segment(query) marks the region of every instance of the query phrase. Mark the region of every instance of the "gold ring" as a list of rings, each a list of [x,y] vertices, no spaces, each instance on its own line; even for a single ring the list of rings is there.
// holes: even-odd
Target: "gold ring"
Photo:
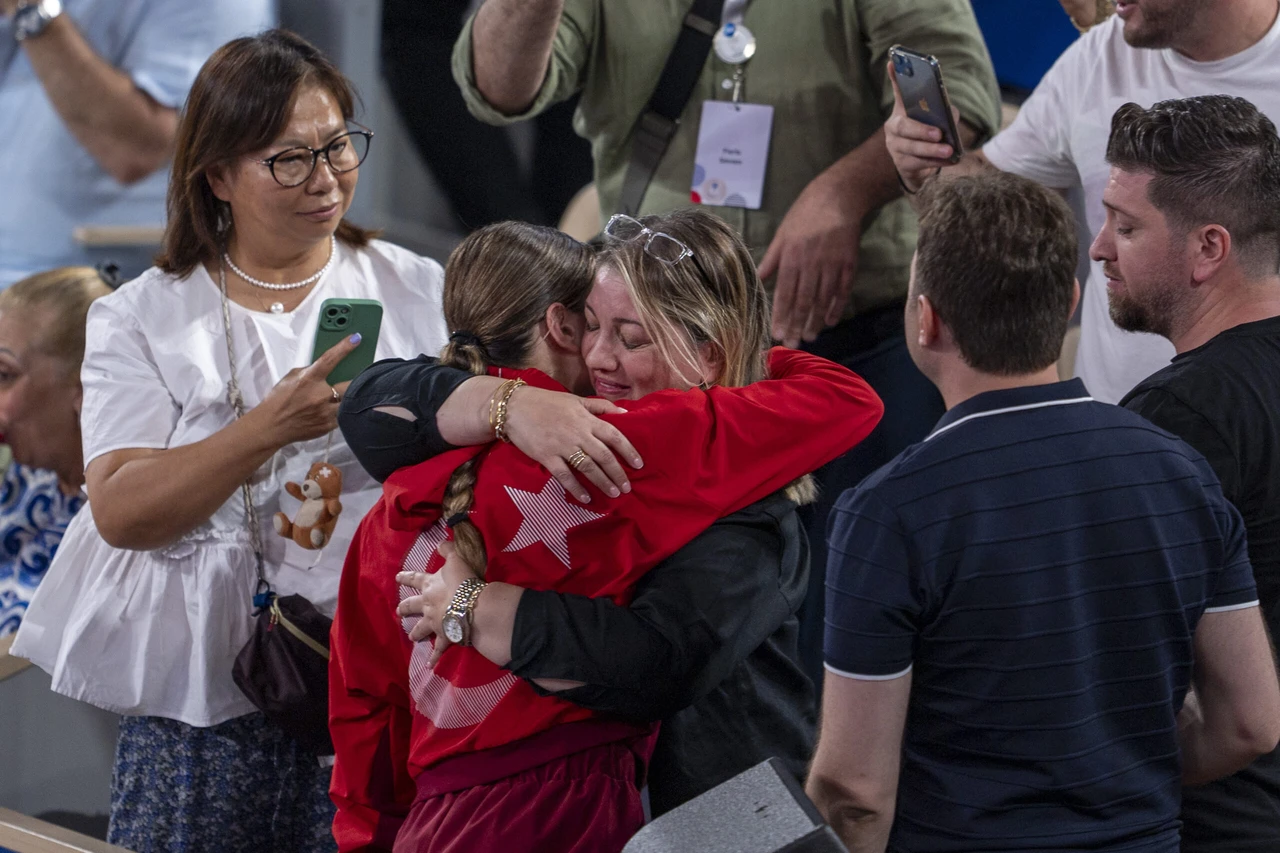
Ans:
[[[588,456],[582,449],[578,449],[573,455],[568,458],[567,462],[574,470],[579,469],[582,464],[588,460]]]
[[[341,397],[338,390],[334,387],[331,387],[332,399],[334,403],[341,403]]]

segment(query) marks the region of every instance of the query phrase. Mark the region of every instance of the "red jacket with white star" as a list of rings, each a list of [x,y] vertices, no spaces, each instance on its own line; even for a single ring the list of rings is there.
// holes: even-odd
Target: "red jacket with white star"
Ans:
[[[594,490],[590,505],[578,504],[545,469],[507,443],[459,449],[395,473],[386,481],[383,497],[363,520],[347,556],[331,643],[330,717],[336,753],[332,792],[339,811],[334,826],[340,850],[387,847],[414,798],[414,778],[445,758],[509,744],[566,723],[593,718],[593,712],[557,698],[538,695],[531,686],[470,648],[450,647],[433,670],[426,667],[431,643],[413,644],[406,635],[414,622],[395,615],[399,600],[416,592],[395,582],[399,570],[436,571],[442,562],[435,549],[448,535],[439,510],[452,471],[468,459],[480,457],[471,519],[482,534],[488,558],[485,580],[593,597],[607,596],[624,605],[636,580],[719,519],[763,498],[853,447],[870,433],[884,412],[879,398],[861,378],[834,363],[797,351],[775,348],[770,355],[770,379],[741,388],[658,392],[637,401],[618,401],[628,414],[605,418],[624,432],[646,462],[642,469],[628,472],[633,492],[613,500]],[[553,390],[564,389],[540,371],[503,369],[500,374]]]

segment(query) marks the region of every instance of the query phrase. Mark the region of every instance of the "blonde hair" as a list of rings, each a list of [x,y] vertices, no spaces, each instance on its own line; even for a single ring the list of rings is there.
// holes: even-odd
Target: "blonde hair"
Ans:
[[[78,371],[84,355],[87,313],[93,301],[112,292],[93,267],[62,267],[33,275],[19,281],[0,293],[0,312],[19,310],[31,312],[42,311],[47,315],[44,324],[36,340],[36,349],[64,361],[70,370]]]
[[[715,348],[723,363],[719,375],[709,383],[736,388],[767,378],[767,350],[770,344],[769,302],[750,251],[736,231],[719,218],[703,210],[695,208],[642,217],[638,220],[651,231],[664,233],[684,244],[693,255],[670,265],[645,252],[646,239],[608,241],[599,254],[597,263],[616,271],[625,284],[640,319],[660,355],[678,376],[685,376],[699,364],[697,348],[705,344]],[[788,487],[787,494],[800,505],[816,500],[816,487],[807,475]]]
[[[440,363],[483,375],[490,365],[517,368],[526,366],[537,341],[537,327],[553,304],[563,304],[569,311],[582,312],[596,270],[591,248],[555,229],[516,222],[502,222],[483,227],[469,236],[453,251],[446,266],[443,301],[446,324],[454,336],[441,352]],[[487,558],[482,538],[477,528],[464,517],[473,505],[476,459],[457,467],[448,484],[442,504],[443,518],[463,517],[452,525],[455,544],[460,556],[483,576]]]

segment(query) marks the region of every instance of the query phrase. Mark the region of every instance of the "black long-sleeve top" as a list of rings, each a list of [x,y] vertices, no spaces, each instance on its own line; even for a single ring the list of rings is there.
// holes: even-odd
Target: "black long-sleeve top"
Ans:
[[[815,735],[815,691],[798,664],[798,613],[808,584],[808,545],[793,502],[777,493],[719,521],[641,579],[629,607],[619,607],[608,600],[526,589],[517,610],[509,669],[520,677],[572,679],[587,685],[555,694],[590,709],[632,719],[663,721],[649,776],[651,808],[657,816],[771,756],[780,757],[803,779]],[[444,401],[469,375],[424,356],[408,361],[393,359],[374,364],[350,385],[339,410],[339,425],[358,459],[372,475],[382,480],[399,467],[419,462],[452,448],[440,435],[434,415]],[[401,407],[413,415],[413,421],[374,410],[379,407]]]

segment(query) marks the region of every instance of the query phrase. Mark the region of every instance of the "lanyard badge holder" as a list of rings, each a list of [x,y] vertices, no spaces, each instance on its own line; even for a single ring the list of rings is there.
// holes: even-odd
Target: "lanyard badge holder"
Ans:
[[[725,21],[712,39],[716,58],[733,68],[731,78],[723,80],[722,87],[731,91],[730,101],[707,100],[703,104],[691,191],[691,201],[700,204],[759,209],[762,205],[773,116],[773,106],[743,103],[747,65],[757,51],[757,39],[741,20],[744,3],[731,1],[725,8]]]

